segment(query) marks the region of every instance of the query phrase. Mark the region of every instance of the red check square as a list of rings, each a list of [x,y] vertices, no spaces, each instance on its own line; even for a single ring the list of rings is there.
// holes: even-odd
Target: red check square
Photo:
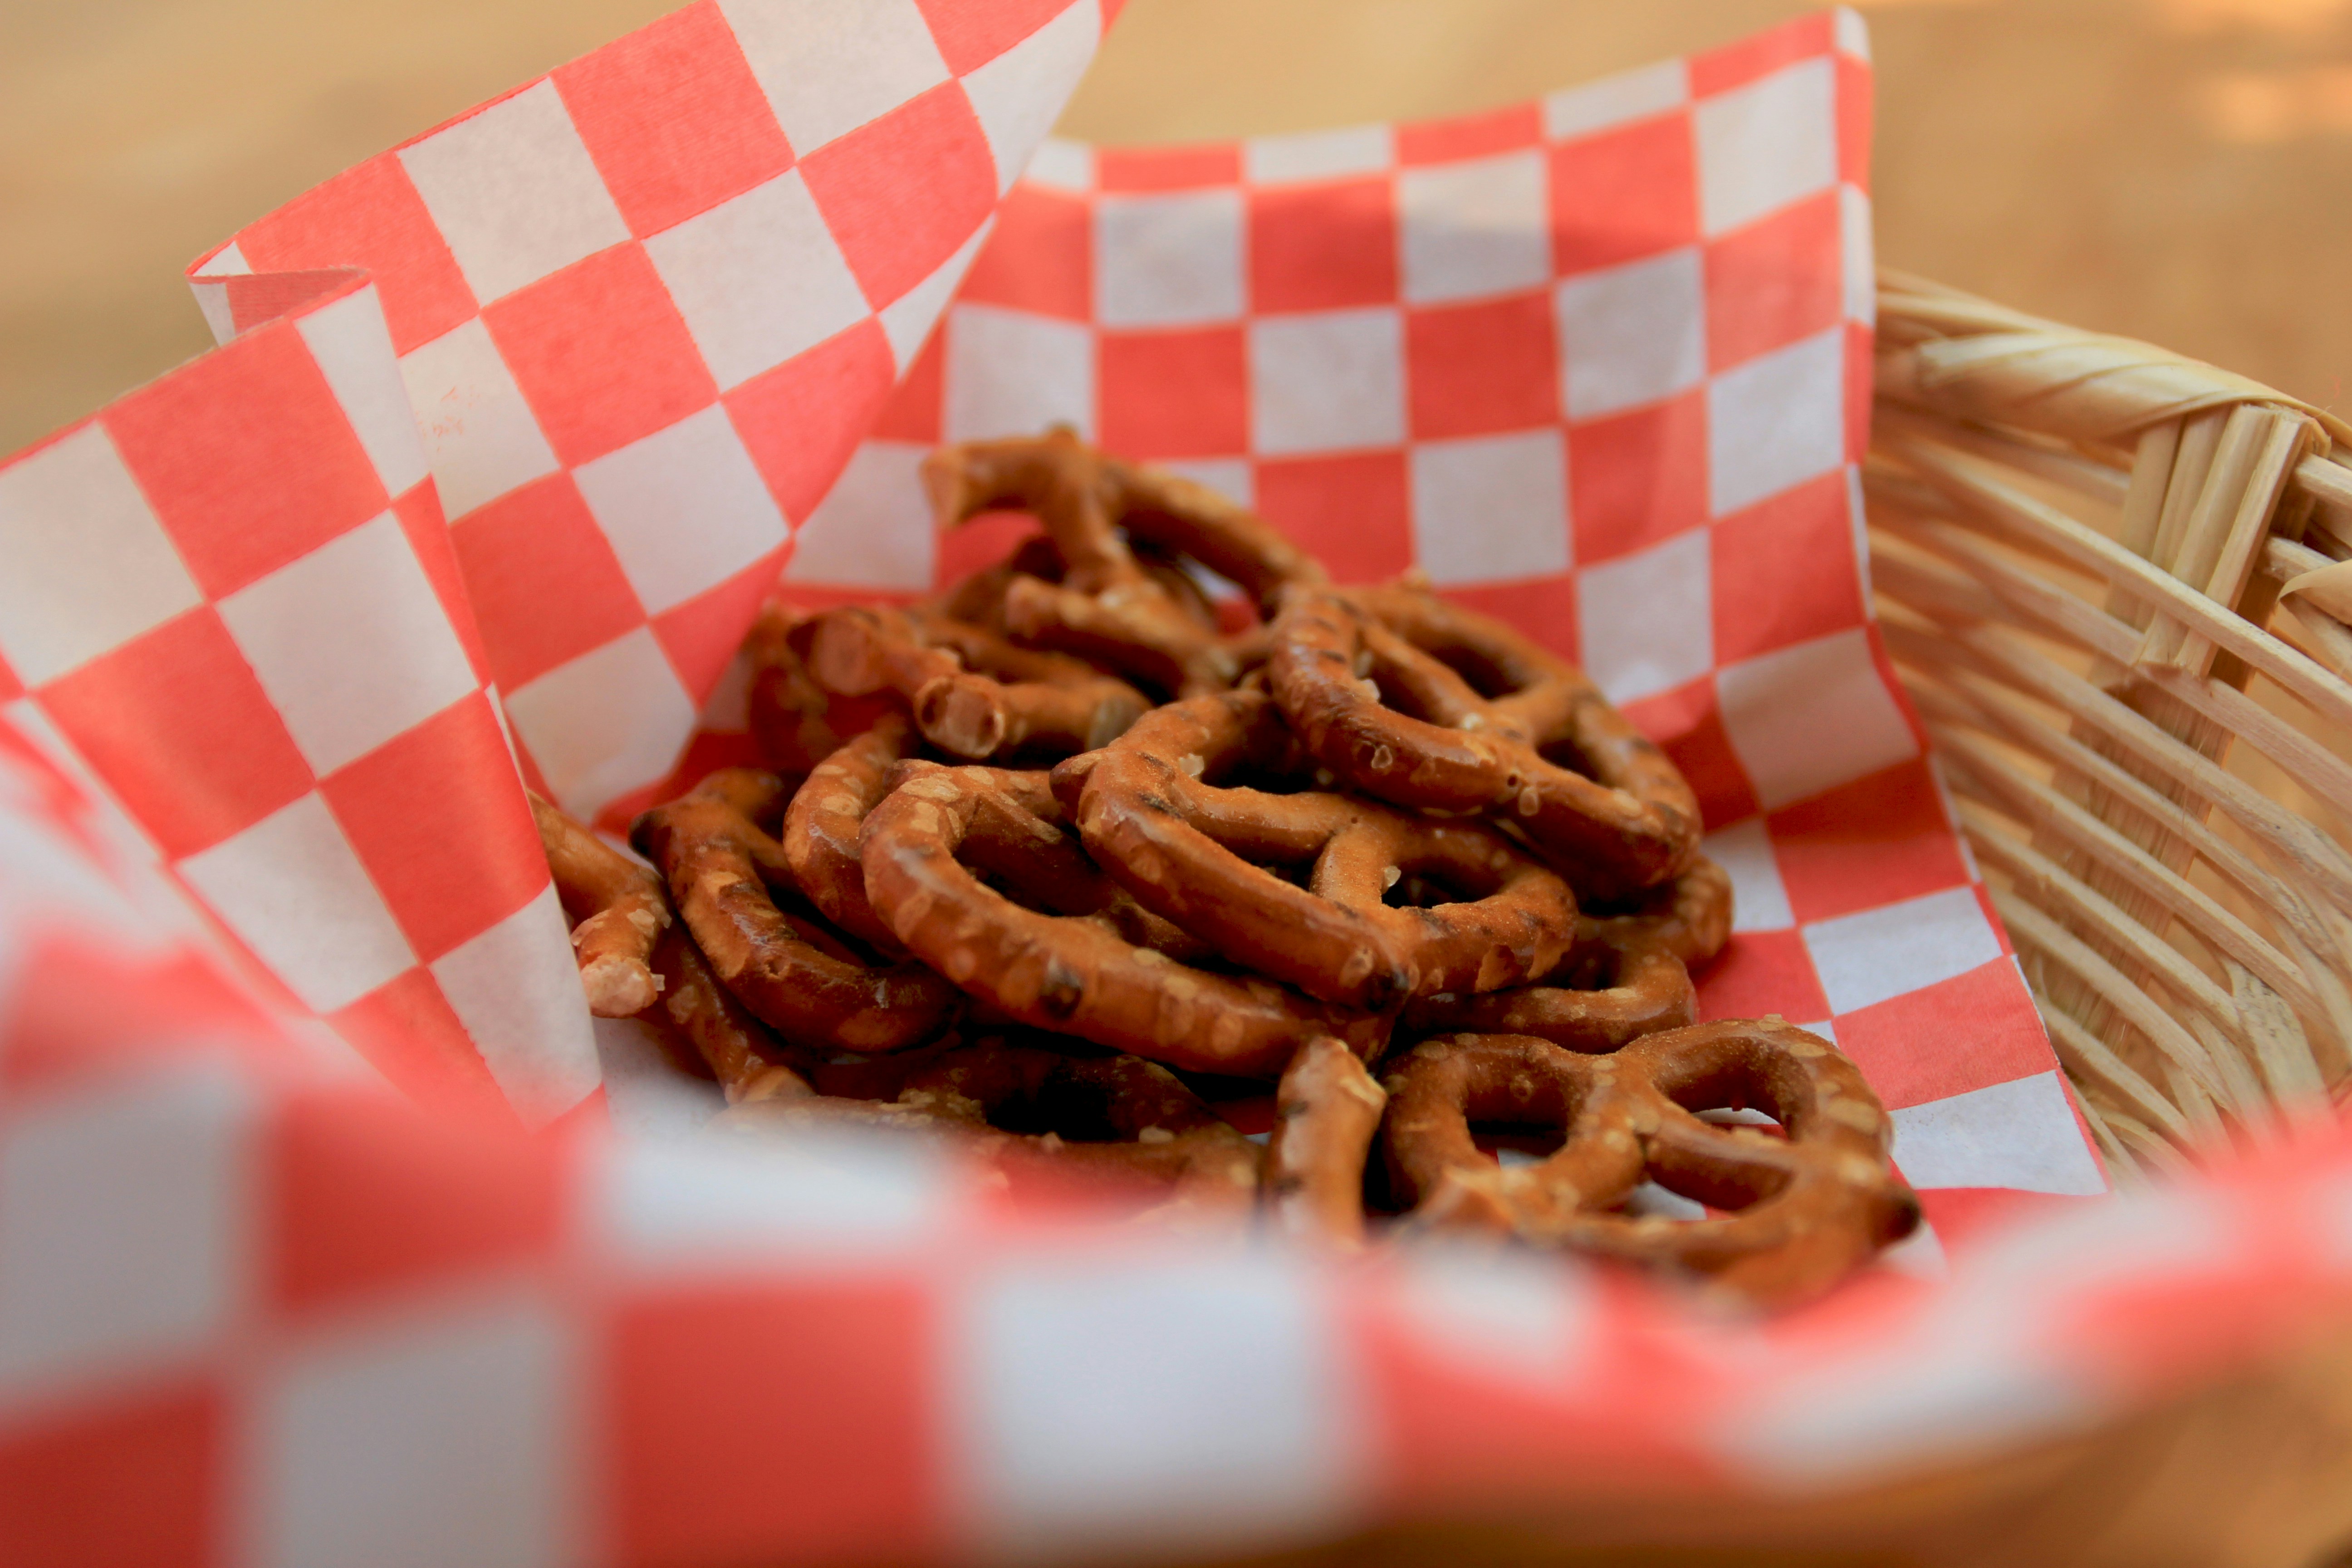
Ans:
[[[205,606],[186,613],[45,687],[36,698],[69,742],[171,858],[179,859],[217,843],[300,797],[312,786],[313,775],[215,611]]]
[[[1398,298],[1399,283],[1394,188],[1388,178],[1375,177],[1303,186],[1251,191],[1248,196],[1248,258],[1252,308],[1260,312],[1318,310],[1391,303]]]
[[[988,62],[1024,40],[1067,8],[1067,0],[997,0],[988,5],[952,4],[950,0],[915,0],[949,69],[960,77]],[[1111,17],[1107,14],[1102,20],[1107,27]]]
[[[471,1037],[428,970],[419,965],[326,1017],[329,1025],[397,1089],[419,1104],[434,1110],[466,1110],[511,1115],[510,1110]]]
[[[1091,206],[1083,198],[1022,184],[1006,195],[990,240],[983,246],[958,294],[959,300],[1013,308],[1078,321],[1091,320],[1093,258]]]
[[[751,624],[760,605],[774,588],[786,552],[781,549],[656,618],[651,626],[685,689],[698,706],[708,700],[742,640],[741,628]]]
[[[1800,922],[1825,920],[1962,885],[1969,878],[1924,759],[1916,759],[1876,773],[1770,815],[1767,821],[1791,912]]]
[[[476,692],[320,782],[325,799],[421,962],[428,963],[520,908],[546,885],[547,870],[534,826],[516,783],[514,766],[486,693]]]
[[[508,691],[645,622],[646,612],[569,474],[557,474],[518,489],[462,517],[449,531],[481,626],[496,683]]]
[[[1710,535],[1714,582],[1739,585],[1737,593],[1717,593],[1714,605],[1715,658],[1723,666],[1863,624],[1865,611],[1857,568],[1848,475],[1843,469],[1820,476],[1716,523]]]
[[[781,510],[793,521],[806,521],[858,444],[859,436],[890,399],[895,367],[889,343],[879,323],[870,317],[729,392],[724,399],[730,417]]]
[[[784,1539],[812,1559],[843,1556],[910,1560],[933,1554],[941,1544],[943,1500],[932,1490],[943,1470],[934,1417],[931,1308],[912,1284],[877,1277],[778,1285],[730,1285],[627,1302],[612,1310],[596,1430],[610,1434],[603,1486],[620,1560],[647,1563],[716,1563],[756,1558]],[[714,1432],[795,1477],[795,1486],[709,1488],[705,1448]]]
[[[1636,259],[1695,242],[1699,233],[1696,159],[1688,114],[1677,112],[1564,143],[1550,151],[1551,211],[1555,267],[1563,276]]]
[[[1260,462],[1255,476],[1257,510],[1297,542],[1321,560],[1337,580],[1345,583],[1379,581],[1404,571],[1414,560],[1405,458],[1401,451]]]
[[[576,467],[677,421],[717,399],[718,388],[668,293],[640,245],[630,243],[608,247],[486,306],[482,320],[558,456],[567,467]]]
[[[449,530],[432,483],[415,486],[394,502],[394,515],[425,575],[452,628],[459,638],[477,679],[487,683],[493,679],[478,620],[467,590]]]
[[[1756,1018],[1775,1013],[1796,1024],[1818,1023],[1830,1017],[1830,1007],[1799,930],[1736,932],[1718,957],[1695,973],[1700,1019]]]
[[[463,1273],[513,1268],[551,1249],[564,1220],[566,1164],[485,1120],[440,1120],[382,1093],[335,1086],[296,1094],[280,1106],[262,1146],[262,1190],[271,1197],[266,1275],[272,1300],[282,1310],[299,1313],[365,1300]]]
[[[572,121],[632,233],[641,237],[660,231],[781,174],[791,166],[793,153],[716,1],[700,0],[557,70],[552,78]]]
[[[1444,597],[1497,618],[1523,632],[1541,646],[1574,663],[1581,657],[1572,576],[1530,578],[1498,584],[1445,587]]]
[[[1100,442],[1106,450],[1145,459],[1224,456],[1248,449],[1248,376],[1242,328],[1231,326],[1197,331],[1103,332],[1099,338]]]
[[[1412,435],[1420,440],[1490,434],[1550,425],[1559,418],[1559,359],[1554,312],[1548,292],[1454,306],[1408,310],[1405,316]]]
[[[1402,125],[1397,128],[1397,153],[1400,163],[1409,165],[1469,159],[1535,146],[1543,139],[1541,111],[1536,104],[1522,104],[1496,110]]]
[[[215,1388],[176,1381],[173,1387],[142,1386],[134,1394],[83,1394],[68,1407],[11,1421],[14,1429],[0,1437],[0,1541],[7,1542],[10,1568],[79,1568],[100,1563],[129,1568],[201,1568],[217,1561],[213,1550],[234,1492],[233,1438],[227,1403]]]
[[[1945,981],[1835,1017],[1838,1047],[1856,1063],[1887,1108],[1892,1110],[1993,1086],[2052,1069],[2051,1049],[2030,995],[2011,960],[2002,957]],[[1955,1019],[1967,1019],[1967,1050],[1932,1050],[1925,1043],[1950,1038]]]
[[[814,153],[802,164],[803,174],[831,234],[870,304],[878,309],[896,300],[932,274],[974,233],[997,205],[996,173],[987,139],[961,85],[950,81],[933,89]]]
[[[1102,148],[1096,154],[1097,179],[1101,191],[1113,193],[1139,193],[1235,185],[1241,182],[1241,158],[1238,147],[1230,144],[1194,147],[1139,149]]]
[[[935,331],[924,344],[895,391],[887,397],[869,433],[871,438],[932,446],[941,441],[945,375],[944,334]],[[761,445],[747,435],[756,462],[769,460]],[[782,490],[777,491],[788,516],[797,516]],[[735,410],[739,431],[746,428],[741,413]],[[776,479],[770,477],[771,489],[778,489]]]
[[[1843,289],[1841,268],[1822,262],[1841,253],[1841,209],[1839,193],[1832,188],[1709,243],[1704,248],[1706,310],[1710,368],[1720,371],[1833,326],[1842,318]]]
[[[395,351],[403,354],[471,319],[478,305],[446,243],[397,157],[387,153],[337,175],[248,226],[236,237],[239,251],[258,272],[354,267],[367,269],[377,288]]]
[[[1663,542],[1705,522],[1708,514],[1706,404],[1703,388],[1627,413],[1571,426],[1568,433],[1570,509],[1577,562],[1591,565]]]
[[[225,596],[383,512],[391,500],[330,385],[290,321],[257,329],[117,402],[101,416],[105,426],[200,586],[212,598]]]
[[[1624,706],[1625,717],[1664,750],[1694,789],[1706,826],[1714,828],[1754,816],[1760,807],[1755,790],[1731,746],[1711,677]]]

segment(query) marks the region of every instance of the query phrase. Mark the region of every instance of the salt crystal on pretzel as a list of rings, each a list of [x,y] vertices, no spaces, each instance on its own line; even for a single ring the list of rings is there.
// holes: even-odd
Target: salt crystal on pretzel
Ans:
[[[643,814],[633,826],[633,840],[665,873],[680,914],[722,982],[754,1014],[792,1045],[873,1054],[906,1049],[933,1039],[954,1022],[961,1000],[952,986],[919,963],[864,963],[840,940],[808,921],[797,925],[777,906],[769,887],[792,887],[791,871],[781,847],[755,823],[783,806],[784,786],[775,775],[746,769],[715,772],[682,797]]]
[[[1378,1009],[1428,992],[1491,990],[1523,984],[1559,963],[1575,936],[1576,901],[1566,882],[1481,823],[1432,819],[1331,792],[1270,793],[1249,784],[1283,782],[1297,771],[1296,747],[1271,697],[1238,691],[1192,699],[1159,709],[1088,760],[1076,818],[1090,852],[1148,908],[1203,938],[1230,958],[1331,1002]],[[1390,908],[1384,896],[1409,878],[1434,881],[1452,898],[1423,908]],[[1303,887],[1268,867],[1304,872]]]
[[[661,988],[649,963],[656,941],[672,921],[669,903],[658,874],[605,844],[593,831],[534,793],[529,800],[561,903],[574,924],[571,935],[584,993],[593,1016],[616,1018],[633,1016],[653,1004]]]
[[[1058,582],[1016,571],[1003,586],[1001,616],[1005,629],[1023,641],[1079,654],[1166,692],[1187,695],[1228,689],[1245,666],[1253,638],[1236,644],[1220,636],[1147,569],[1120,531],[1191,560],[1239,584],[1266,612],[1288,584],[1325,582],[1323,567],[1261,519],[1193,481],[1107,457],[1063,428],[1040,436],[944,447],[924,460],[923,475],[936,517],[947,527],[987,510],[1018,506],[1041,520],[1065,567]]]
[[[1347,783],[1383,800],[1415,807],[1492,813],[1513,822],[1588,896],[1618,896],[1674,879],[1696,853],[1700,819],[1696,797],[1669,759],[1625,721],[1580,671],[1508,626],[1409,586],[1345,591],[1311,587],[1290,589],[1275,624],[1268,668],[1271,689],[1307,749]],[[1575,767],[1544,754],[1567,751]]]
[[[1276,1093],[1276,1119],[1265,1152],[1264,1191],[1276,1226],[1289,1235],[1321,1240],[1351,1250],[1363,1247],[1365,1231],[1364,1181],[1370,1153],[1388,1097],[1360,1059],[1340,1041],[1324,1037],[1303,1045],[1284,1073]]]
[[[1091,887],[1071,880],[1084,859],[1042,774],[1005,775],[996,769],[941,769],[908,779],[867,817],[862,848],[869,899],[908,948],[959,985],[1021,1021],[1182,1068],[1273,1078],[1305,1040],[1330,1033],[1369,1057],[1386,1038],[1386,1019],[1311,1000],[1265,979],[1198,969],[1129,940],[1091,915],[1116,888],[1102,878]],[[1024,908],[978,875],[975,866],[1045,909]]]
[[[1919,1223],[1919,1204],[1888,1162],[1893,1126],[1855,1066],[1827,1043],[1777,1018],[1707,1024],[1646,1036],[1612,1055],[1582,1055],[1528,1036],[1461,1035],[1426,1042],[1391,1064],[1384,1080],[1391,1098],[1381,1136],[1392,1187],[1419,1226],[1481,1230],[1702,1276],[1721,1290],[1762,1305],[1785,1305],[1818,1293]],[[1504,1170],[1473,1143],[1471,1121],[1562,1129],[1566,1140],[1558,1152],[1535,1166]],[[1728,1215],[1685,1221],[1612,1212],[1649,1178]],[[1769,1110],[1787,1134],[1707,1122],[1696,1111],[1754,1105]]]

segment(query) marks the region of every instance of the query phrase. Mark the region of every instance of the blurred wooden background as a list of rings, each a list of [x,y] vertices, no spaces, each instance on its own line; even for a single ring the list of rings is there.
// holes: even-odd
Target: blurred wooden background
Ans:
[[[2352,363],[2352,298],[2342,282],[2352,200],[2352,0],[1864,0],[1879,63],[1878,213],[1882,257],[2027,309],[2163,342],[2341,408]],[[0,6],[0,453],[16,447],[207,346],[180,270],[197,251],[327,175],[668,9],[675,0],[11,0]],[[1132,0],[1065,123],[1067,133],[1114,142],[1180,140],[1483,108],[1738,34],[1812,7],[1800,0]]]

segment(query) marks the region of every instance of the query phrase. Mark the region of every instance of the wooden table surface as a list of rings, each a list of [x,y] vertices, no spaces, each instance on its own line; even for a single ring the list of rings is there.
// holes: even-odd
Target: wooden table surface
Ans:
[[[2154,340],[2339,407],[2352,359],[2352,294],[2343,279],[2352,194],[2352,0],[1884,0],[1865,5],[1879,62],[1878,207],[1882,257],[2030,310]],[[672,7],[668,0],[16,0],[0,6],[0,451],[11,450],[206,346],[209,341],[179,274],[197,251],[329,174]],[[1740,33],[1811,7],[1786,0],[1133,0],[1064,122],[1066,132],[1110,142],[1181,140],[1484,108]]]

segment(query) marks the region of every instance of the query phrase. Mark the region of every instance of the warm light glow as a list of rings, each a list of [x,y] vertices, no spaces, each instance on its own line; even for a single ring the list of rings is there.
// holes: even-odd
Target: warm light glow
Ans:
[[[2307,135],[2352,132],[2352,66],[2318,66],[2268,72],[2234,72],[2219,75],[2199,85],[2196,105],[2210,130],[2221,140],[2242,144],[2270,144]]]

